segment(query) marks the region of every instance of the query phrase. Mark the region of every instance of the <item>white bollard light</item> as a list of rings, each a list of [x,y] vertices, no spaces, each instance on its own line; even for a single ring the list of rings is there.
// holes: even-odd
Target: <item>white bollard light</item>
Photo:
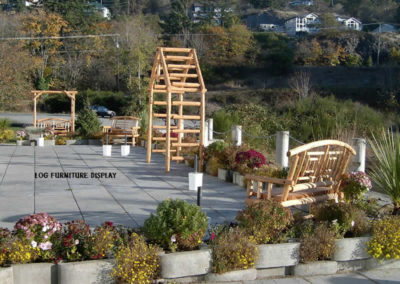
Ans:
[[[130,152],[130,145],[121,145],[121,156],[129,156]]]
[[[232,128],[232,138],[234,146],[241,146],[242,144],[242,126],[238,125],[233,125]]]
[[[190,172],[188,178],[189,176],[189,190],[192,191],[197,191],[198,189],[198,187],[202,187],[203,179],[203,173],[194,172]]]
[[[211,118],[209,119],[208,120],[208,139],[211,144],[213,141],[213,119]]]
[[[107,156],[108,157],[112,156],[112,145],[103,145],[103,156]]]
[[[280,131],[277,133],[276,144],[276,160],[277,164],[283,168],[284,168],[288,167],[289,163],[288,164],[289,160],[287,154],[289,150],[289,131]]]
[[[356,155],[354,159],[353,166],[354,170],[357,171],[365,172],[366,162],[366,139],[362,138],[357,138],[352,140],[355,147],[356,153]]]
[[[37,139],[37,146],[39,147],[43,147],[44,145],[44,137],[40,137],[38,138]]]

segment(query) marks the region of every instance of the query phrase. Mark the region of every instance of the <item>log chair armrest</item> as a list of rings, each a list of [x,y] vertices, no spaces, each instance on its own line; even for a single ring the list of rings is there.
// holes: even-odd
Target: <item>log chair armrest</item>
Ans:
[[[269,183],[276,184],[289,185],[293,185],[293,181],[292,180],[276,178],[267,177],[263,176],[245,175],[244,179],[245,178],[247,180],[251,180],[256,181]]]
[[[102,128],[103,133],[106,133],[111,131],[111,126],[103,126],[103,130]]]

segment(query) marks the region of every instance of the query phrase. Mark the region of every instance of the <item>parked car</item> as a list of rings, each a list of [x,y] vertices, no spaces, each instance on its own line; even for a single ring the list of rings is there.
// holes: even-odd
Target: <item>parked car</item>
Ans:
[[[110,118],[116,115],[117,114],[113,111],[108,109],[104,106],[98,106],[94,105],[96,106],[90,106],[91,109],[96,112],[97,115],[102,117],[109,116]]]

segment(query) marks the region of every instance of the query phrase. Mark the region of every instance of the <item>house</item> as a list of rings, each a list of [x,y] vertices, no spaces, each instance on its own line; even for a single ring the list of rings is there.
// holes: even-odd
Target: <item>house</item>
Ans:
[[[397,32],[397,28],[394,26],[390,24],[381,24],[381,25],[377,27],[377,28],[372,31],[372,33],[384,33]]]
[[[111,19],[111,14],[109,9],[101,4],[97,2],[93,2],[91,3],[90,3],[94,8],[96,11],[100,13],[103,18]]]
[[[313,33],[318,31],[318,24],[320,24],[320,21],[317,15],[313,13],[312,13],[307,14],[302,16],[298,16],[290,19],[285,22],[285,29],[287,34],[293,36],[300,32]]]
[[[345,17],[337,15],[336,14],[335,18],[337,22],[338,22],[347,29],[355,30],[360,31],[362,30],[362,22],[357,19],[353,17]]]
[[[207,5],[198,3],[193,3],[191,7],[190,16],[191,19],[193,23],[199,23],[200,21],[209,17],[212,17],[215,22],[219,25],[221,24],[222,13],[232,13],[234,9],[230,8],[226,8],[216,7],[211,5]]]
[[[298,1],[293,1],[289,3],[289,5],[294,7],[299,6],[313,6],[313,0],[296,0]]]
[[[269,13],[260,13],[262,14],[257,14],[249,15],[246,19],[246,25],[249,29],[256,30],[275,32],[284,32],[284,20],[273,15]]]

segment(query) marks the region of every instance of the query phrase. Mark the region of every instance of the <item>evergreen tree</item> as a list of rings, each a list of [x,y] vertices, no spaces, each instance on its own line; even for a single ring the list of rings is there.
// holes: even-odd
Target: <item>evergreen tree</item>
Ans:
[[[190,30],[191,26],[191,21],[188,15],[187,16],[188,6],[189,2],[185,0],[172,0],[171,7],[171,12],[167,17],[164,23],[161,23],[161,27],[163,28],[164,33],[169,34],[180,34],[185,31]]]

